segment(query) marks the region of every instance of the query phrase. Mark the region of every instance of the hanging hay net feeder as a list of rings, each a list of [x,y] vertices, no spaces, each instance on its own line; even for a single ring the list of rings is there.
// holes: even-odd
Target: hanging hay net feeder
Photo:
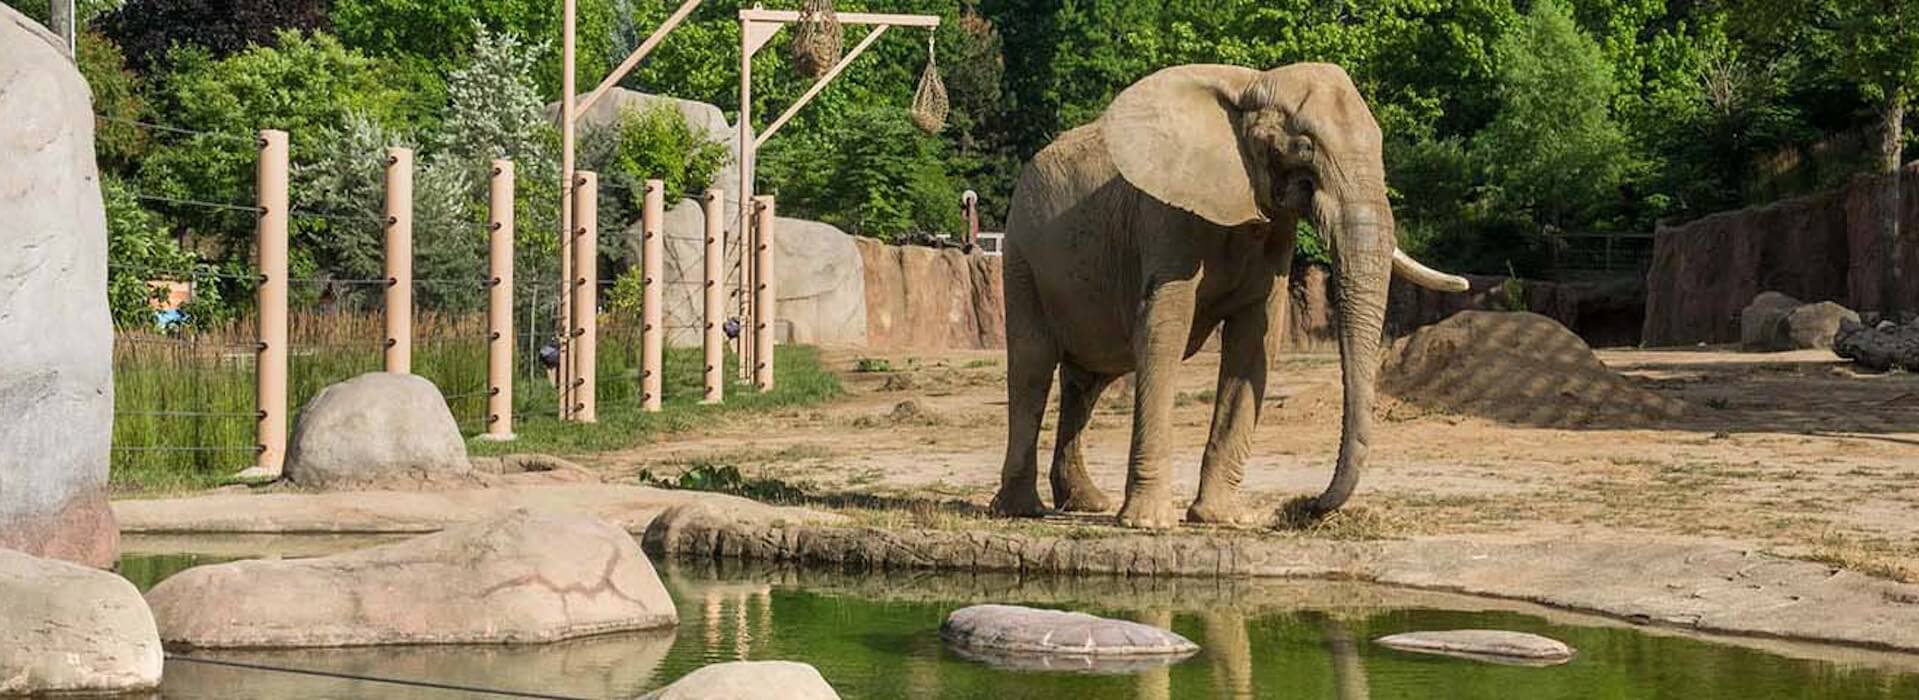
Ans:
[[[928,63],[922,74],[910,111],[910,117],[914,124],[927,134],[937,134],[944,129],[949,113],[949,99],[936,60],[934,35],[928,35]]]
[[[834,10],[832,0],[806,0],[800,10],[791,51],[795,66],[802,74],[815,78],[823,77],[841,58],[843,51],[843,29]]]

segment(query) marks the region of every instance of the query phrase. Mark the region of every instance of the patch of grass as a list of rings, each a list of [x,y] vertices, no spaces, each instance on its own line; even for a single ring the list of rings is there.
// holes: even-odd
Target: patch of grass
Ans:
[[[1853,537],[1836,531],[1825,532],[1810,554],[1798,557],[1805,560],[1826,564],[1872,576],[1908,583],[1919,583],[1919,571],[1909,563],[1911,556],[1885,540]]]
[[[962,369],[975,369],[995,367],[999,364],[998,360],[982,358],[973,360],[968,362],[963,365]]]
[[[525,452],[572,456],[625,449],[644,444],[661,435],[688,429],[724,415],[758,412],[820,403],[840,395],[843,390],[837,378],[820,363],[817,349],[804,346],[778,346],[775,355],[776,381],[774,390],[760,394],[737,382],[732,371],[726,372],[726,398],[723,404],[703,405],[703,355],[698,349],[676,350],[666,353],[663,371],[663,411],[649,414],[640,409],[636,375],[618,378],[628,388],[625,397],[607,400],[606,378],[602,376],[597,424],[583,424],[559,421],[554,405],[553,390],[549,387],[534,395],[545,405],[534,411],[524,411],[515,426],[516,440],[508,443],[469,440],[469,452],[480,456]]]
[[[714,461],[697,461],[684,470],[670,477],[657,475],[650,470],[642,470],[638,476],[641,483],[662,488],[723,493],[740,496],[767,503],[796,503],[804,497],[804,491],[801,487],[782,480],[770,478],[748,478],[734,465]]]
[[[892,364],[889,360],[882,358],[869,358],[863,357],[857,359],[855,365],[855,371],[862,373],[874,373],[891,372],[893,369]]]
[[[114,349],[115,413],[110,474],[116,496],[187,492],[216,486],[256,461],[255,330],[250,320],[168,336],[142,329],[118,329]],[[641,413],[639,325],[613,313],[602,320],[596,382],[600,422],[592,426],[558,422],[556,392],[526,344],[543,336],[525,333],[516,341],[515,404],[517,441],[511,443],[471,442],[470,453],[481,456],[530,451],[574,455],[629,447],[722,413],[765,410],[817,403],[840,394],[838,379],[824,369],[813,348],[782,347],[777,350],[778,388],[761,395],[726,373],[728,401],[720,406],[701,406],[703,355],[698,348],[670,349],[665,353],[663,414]],[[302,406],[324,387],[383,368],[384,320],[378,313],[302,313],[296,313],[289,322],[289,429]],[[487,333],[484,315],[416,314],[411,370],[438,386],[463,434],[478,435],[487,426]]]

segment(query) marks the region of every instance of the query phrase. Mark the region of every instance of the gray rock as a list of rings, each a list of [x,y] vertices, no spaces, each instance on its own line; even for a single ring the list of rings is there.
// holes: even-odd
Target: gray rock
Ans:
[[[1803,305],[1793,309],[1785,317],[1784,324],[1789,343],[1793,349],[1823,349],[1832,347],[1835,338],[1842,324],[1847,321],[1858,322],[1859,317],[1857,313],[1835,302],[1827,301]]]
[[[1398,650],[1470,658],[1501,663],[1535,665],[1552,665],[1566,662],[1573,657],[1574,651],[1562,642],[1534,634],[1507,631],[1466,629],[1462,630],[1409,632],[1378,638],[1375,643]]]
[[[777,311],[776,336],[780,342],[819,344],[865,345],[868,339],[866,299],[861,257],[853,238],[831,226],[817,222],[778,217],[775,250]],[[664,223],[664,317],[669,346],[699,347],[704,320],[704,255],[705,217],[700,201],[685,200],[667,211]],[[626,231],[627,259],[638,265],[642,257],[643,227],[636,221]],[[728,246],[724,266],[729,284],[737,281],[738,248]],[[734,312],[729,285],[726,310],[729,316]]]
[[[269,648],[466,643],[530,643],[676,625],[676,608],[647,558],[626,531],[597,519],[520,511],[406,541],[329,557],[279,561],[255,560],[192,568],[161,582],[147,596],[165,643],[208,648]]]
[[[53,559],[44,559],[0,548],[0,695],[75,693],[119,693],[156,688],[162,674],[163,652],[151,613],[133,585],[117,575]]]
[[[102,567],[116,558],[117,534],[106,493],[112,426],[112,331],[106,296],[106,224],[94,154],[92,107],[89,88],[57,38],[10,7],[0,6],[0,135],[0,349],[0,436],[0,547]]]
[[[639,700],[838,700],[839,696],[814,667],[808,664],[784,661],[763,661],[759,662],[732,662],[705,666],[690,673],[664,688],[643,695]]]
[[[1103,618],[1083,613],[1003,605],[975,605],[952,612],[940,629],[942,638],[957,649],[996,656],[1083,657],[1120,659],[1146,657],[1183,657],[1197,652],[1200,647],[1176,633],[1140,623]]]
[[[417,376],[376,372],[324,388],[303,406],[289,440],[285,477],[298,486],[322,489],[343,489],[414,486],[437,483],[465,483],[473,480],[472,471],[459,428],[439,390],[430,381]]]
[[[1759,294],[1742,311],[1740,317],[1742,349],[1755,352],[1773,352],[1793,349],[1791,337],[1785,324],[1786,316],[1804,303],[1780,292],[1767,291]]]

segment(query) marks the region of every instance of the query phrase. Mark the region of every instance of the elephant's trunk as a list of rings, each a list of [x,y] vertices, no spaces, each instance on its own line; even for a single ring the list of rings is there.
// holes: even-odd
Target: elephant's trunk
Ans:
[[[1367,458],[1373,430],[1376,382],[1382,359],[1380,352],[1389,287],[1395,264],[1396,242],[1391,208],[1382,195],[1337,204],[1337,221],[1321,228],[1331,232],[1333,260],[1337,268],[1336,288],[1344,398],[1341,442],[1335,472],[1329,487],[1311,504],[1313,515],[1326,515],[1342,507],[1354,491]]]

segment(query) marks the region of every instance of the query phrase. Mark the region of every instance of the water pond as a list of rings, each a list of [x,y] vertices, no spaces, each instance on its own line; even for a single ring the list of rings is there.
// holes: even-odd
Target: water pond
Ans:
[[[168,662],[162,695],[181,700],[259,698],[420,699],[511,697],[472,689],[518,692],[522,697],[631,698],[706,664],[737,660],[796,660],[814,664],[845,698],[937,698],[1003,700],[1077,698],[1664,698],[1692,700],[1919,698],[1919,659],[1902,655],[1757,640],[1706,640],[1519,604],[1350,583],[1020,578],[984,575],[850,574],[807,570],[717,567],[709,564],[664,566],[662,573],[679,606],[681,624],[668,632],[611,636],[529,647],[414,647],[339,650],[191,652]],[[1006,602],[1075,609],[1168,626],[1200,644],[1204,651],[1179,663],[1122,674],[1019,670],[970,661],[942,645],[937,631],[947,612],[977,602]],[[1393,632],[1466,627],[1497,628],[1539,633],[1567,642],[1580,652],[1571,663],[1540,669],[1411,654],[1382,648],[1370,641]],[[219,561],[224,556],[135,554],[124,557],[121,571],[143,589],[188,566]],[[465,690],[342,678],[356,676],[460,686]],[[226,665],[234,663],[331,675]]]

